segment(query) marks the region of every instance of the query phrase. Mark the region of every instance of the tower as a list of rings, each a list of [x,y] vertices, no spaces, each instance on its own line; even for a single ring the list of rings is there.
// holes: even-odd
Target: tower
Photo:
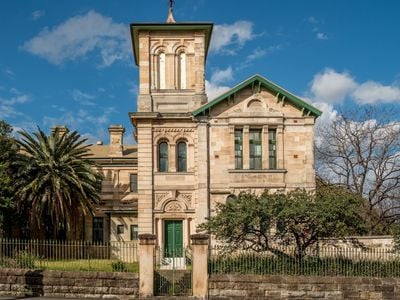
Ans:
[[[166,23],[137,23],[131,24],[131,32],[135,62],[139,69],[139,83],[138,112],[184,113],[192,111],[208,101],[205,92],[205,64],[213,25],[209,23],[175,23],[170,10],[170,15]]]
[[[158,243],[178,247],[189,244],[189,236],[195,229],[197,219],[205,219],[197,217],[197,213],[206,211],[207,198],[201,193],[206,190],[205,184],[197,180],[201,174],[206,178],[205,172],[198,170],[196,162],[199,140],[205,140],[198,137],[197,123],[193,119],[191,113],[207,102],[205,90],[205,64],[213,26],[212,23],[176,23],[172,15],[171,5],[167,23],[135,23],[130,26],[135,63],[139,68],[139,91],[137,112],[129,114],[136,131],[136,137],[138,145],[138,217],[139,233],[156,233]],[[174,231],[173,240],[170,239],[169,229]],[[197,202],[201,194],[202,204]]]

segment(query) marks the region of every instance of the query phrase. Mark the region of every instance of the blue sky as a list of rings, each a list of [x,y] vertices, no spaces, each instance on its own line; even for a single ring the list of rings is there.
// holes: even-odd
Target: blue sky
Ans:
[[[350,107],[367,104],[400,106],[400,19],[397,14],[400,10],[400,2],[393,0],[380,1],[362,0],[303,0],[259,1],[203,0],[176,0],[174,15],[177,21],[209,21],[216,24],[207,64],[207,90],[210,98],[256,73],[264,76],[290,91],[306,99],[324,111],[321,124],[332,117],[339,106]],[[127,128],[126,143],[133,143],[132,128],[127,113],[136,110],[138,70],[133,61],[129,33],[129,24],[133,22],[165,22],[169,5],[167,0],[92,1],[86,0],[56,1],[46,0],[24,1],[2,0],[0,4],[0,119],[4,119],[18,129],[35,130],[37,125],[46,130],[57,124],[67,125],[70,129],[77,130],[91,141],[102,140],[108,142],[107,128],[111,124],[122,124]]]

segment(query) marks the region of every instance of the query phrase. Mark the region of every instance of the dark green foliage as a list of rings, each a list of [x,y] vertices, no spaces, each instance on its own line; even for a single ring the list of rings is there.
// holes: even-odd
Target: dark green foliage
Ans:
[[[323,238],[343,238],[347,235],[363,231],[364,222],[360,214],[360,208],[362,205],[362,199],[353,193],[341,188],[319,182],[318,183],[316,192],[312,192],[303,190],[296,190],[289,192],[285,195],[281,194],[277,197],[278,201],[277,220],[278,225],[276,235],[282,243],[286,244],[295,243],[297,250],[297,254],[301,256],[308,247],[312,246]]]
[[[32,221],[36,221],[39,228],[47,222],[47,230],[52,230],[54,238],[59,231],[66,229],[78,213],[93,214],[95,205],[99,199],[101,177],[96,170],[93,161],[88,159],[88,146],[76,131],[60,135],[56,133],[49,136],[39,129],[31,135],[25,131],[19,132],[21,139],[18,143],[22,151],[18,156],[17,162],[19,173],[20,181],[16,188],[20,211],[29,211]]]
[[[14,215],[13,212],[13,204],[15,189],[16,172],[14,163],[17,155],[18,148],[15,140],[12,136],[12,127],[4,121],[0,120],[0,236],[3,236],[6,224],[9,224]]]
[[[242,192],[236,197],[231,197],[229,201],[217,204],[217,215],[213,217],[206,223],[200,224],[200,230],[206,230],[211,232],[219,240],[223,240],[233,248],[249,248],[256,251],[261,251],[269,248],[269,231],[275,220],[273,202],[268,200],[270,195],[266,194],[262,197],[256,196],[255,194]]]
[[[277,245],[286,245],[291,244],[296,246],[296,254],[301,257],[307,249],[323,238],[341,238],[350,233],[363,231],[363,221],[359,213],[360,199],[352,193],[336,187],[319,183],[317,191],[295,190],[286,193],[282,192],[271,193],[267,191],[258,196],[252,193],[243,192],[224,203],[217,204],[217,214],[199,226],[200,230],[209,232],[231,249],[249,249],[257,251],[277,251]]]

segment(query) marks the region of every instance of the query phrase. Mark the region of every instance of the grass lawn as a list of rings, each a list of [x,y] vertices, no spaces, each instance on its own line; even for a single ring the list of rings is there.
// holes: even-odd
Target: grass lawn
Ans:
[[[56,260],[48,261],[43,260],[35,261],[35,268],[50,270],[73,271],[93,271],[112,272],[116,272],[121,271],[138,273],[139,268],[137,262],[131,263],[123,263],[116,260],[108,260],[94,259],[92,260]]]

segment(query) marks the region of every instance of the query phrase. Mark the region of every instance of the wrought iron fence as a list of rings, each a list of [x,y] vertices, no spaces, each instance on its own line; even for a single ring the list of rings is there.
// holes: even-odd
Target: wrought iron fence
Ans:
[[[0,267],[5,268],[17,268],[34,269],[90,271],[121,272],[138,272],[138,267],[137,244],[135,241],[129,242],[109,242],[99,243],[84,241],[63,241],[41,240],[5,239],[0,239]]]
[[[155,250],[154,267],[154,292],[156,296],[189,296],[192,292],[192,251],[190,247],[175,247],[171,249],[165,249],[157,246]]]
[[[298,275],[321,276],[357,276],[380,277],[400,277],[400,253],[396,252],[391,249],[387,248],[323,247],[318,247],[310,249],[300,256],[294,247],[289,246],[287,247],[277,247],[270,251],[257,252],[248,250],[238,251],[227,251],[227,249],[216,247],[210,249],[209,266],[209,274],[247,274],[270,275]]]

